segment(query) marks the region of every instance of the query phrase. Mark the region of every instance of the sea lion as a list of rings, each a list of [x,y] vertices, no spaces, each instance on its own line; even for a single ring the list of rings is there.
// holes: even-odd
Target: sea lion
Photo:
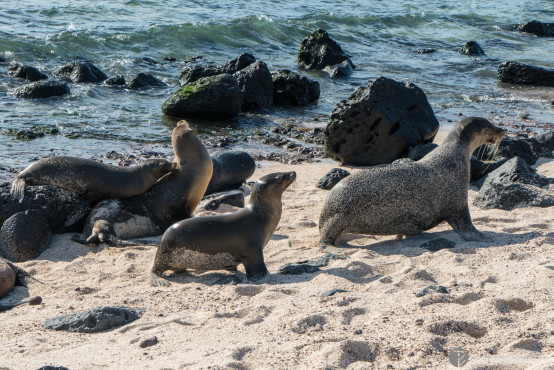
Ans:
[[[73,236],[73,240],[82,243],[96,243],[103,242],[113,246],[127,246],[136,244],[121,240],[161,234],[168,227],[178,221],[191,217],[192,213],[203,197],[211,178],[213,170],[212,159],[200,140],[191,129],[185,120],[178,123],[172,134],[172,143],[175,155],[174,162],[177,168],[162,178],[150,189],[144,193],[130,198],[105,200],[97,204],[90,213],[86,220],[83,235],[90,235],[87,239]]]
[[[264,277],[268,272],[263,257],[263,249],[270,239],[279,222],[282,210],[281,197],[286,188],[296,179],[296,172],[284,172],[266,175],[256,181],[253,187],[249,203],[245,208],[230,214],[192,218],[175,223],[164,233],[159,244],[150,276],[150,283],[154,286],[168,286],[169,282],[161,278],[160,274],[167,270],[180,271],[188,269],[199,269],[203,270],[218,269],[235,269],[239,263],[243,263],[248,280]]]
[[[23,286],[27,287],[28,280],[29,278],[37,281],[39,281],[35,279],[26,271],[7,260],[1,257],[0,258],[0,298],[2,298],[8,294],[12,290],[14,286]]]
[[[355,233],[381,235],[409,235],[421,233],[445,221],[465,240],[480,241],[485,237],[473,226],[468,207],[468,193],[470,174],[470,158],[475,149],[484,144],[499,144],[504,135],[504,130],[496,127],[484,118],[470,117],[462,120],[450,131],[442,144],[417,162],[372,168],[358,172],[341,181],[330,191],[322,210],[319,223],[320,235],[320,246],[324,249],[333,244],[342,233]]]
[[[153,159],[147,160],[135,166],[127,167],[122,167],[106,164],[93,160],[67,156],[57,156],[42,159],[33,163],[16,176],[12,183],[11,192],[14,197],[23,201],[25,184],[28,183],[34,185],[52,184],[66,189],[76,193],[85,195],[88,201],[95,202],[102,199],[131,197],[146,192],[159,179],[166,174],[175,169],[175,163],[162,159]]]

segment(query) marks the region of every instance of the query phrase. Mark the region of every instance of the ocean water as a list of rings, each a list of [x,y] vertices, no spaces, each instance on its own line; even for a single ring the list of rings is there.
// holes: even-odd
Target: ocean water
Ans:
[[[279,123],[292,122],[310,127],[325,127],[325,120],[314,121],[313,116],[328,115],[339,100],[344,99],[357,87],[381,76],[414,83],[424,90],[443,128],[448,129],[463,116],[482,116],[500,124],[513,125],[539,131],[554,124],[554,89],[500,84],[495,77],[498,65],[504,61],[513,60],[554,69],[554,39],[537,37],[513,31],[513,25],[536,19],[545,22],[554,22],[554,1],[548,0],[492,1],[343,1],[200,1],[98,0],[93,2],[80,0],[0,0],[0,56],[37,67],[48,74],[65,63],[79,59],[89,59],[110,76],[122,73],[128,82],[139,72],[151,73],[170,86],[137,92],[94,84],[70,84],[71,96],[38,101],[30,101],[14,98],[7,91],[23,84],[22,80],[6,76],[8,64],[0,65],[0,180],[13,176],[7,170],[21,169],[36,159],[53,154],[98,157],[112,150],[125,154],[149,150],[171,154],[170,137],[173,122],[162,115],[160,105],[178,86],[178,77],[184,63],[163,61],[164,55],[184,60],[198,55],[211,62],[225,62],[248,51],[271,68],[297,70],[296,55],[302,39],[318,28],[326,29],[351,57],[358,68],[350,78],[330,79],[325,73],[314,71],[299,71],[321,84],[321,97],[318,103],[299,109],[272,109],[264,113],[247,115],[215,125],[208,121],[204,128],[195,126],[213,136],[240,130],[265,129]],[[5,133],[10,129],[26,129],[39,126],[47,129],[56,128],[59,133],[28,141],[19,140]],[[457,50],[469,40],[477,40],[488,56],[479,58],[459,54]],[[276,150],[250,141],[237,147],[253,152]],[[417,54],[421,48],[437,48],[437,53]]]

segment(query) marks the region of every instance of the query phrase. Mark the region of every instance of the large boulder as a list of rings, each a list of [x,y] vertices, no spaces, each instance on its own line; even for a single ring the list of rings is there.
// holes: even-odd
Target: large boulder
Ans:
[[[550,37],[554,36],[554,23],[544,23],[534,20],[524,24],[516,26],[516,29],[522,32],[530,33],[531,34],[542,37]]]
[[[200,80],[187,84],[182,87],[163,103],[162,108],[162,112],[167,115],[177,118],[198,117],[235,117],[240,113],[243,99],[243,95],[241,90],[235,77],[229,74],[221,74],[216,76],[200,78]]]
[[[279,70],[272,72],[273,86],[273,101],[275,105],[290,106],[303,106],[319,99],[320,93],[320,87],[318,82],[307,78],[297,73],[292,72],[288,70]]]
[[[135,90],[153,87],[167,86],[165,83],[152,75],[144,73],[140,73],[134,78],[133,78],[129,85],[129,89]]]
[[[498,69],[498,78],[501,82],[525,85],[546,86],[550,87],[554,86],[554,70],[533,66],[513,61],[509,61],[500,65]]]
[[[423,91],[412,83],[402,83],[387,78],[381,77],[365,88],[358,88],[349,97],[347,101],[342,101],[338,104],[330,115],[329,122],[324,132],[326,154],[332,158],[343,163],[366,166],[390,163],[404,154],[413,146],[430,142],[434,139],[439,127],[439,123],[434,114]]]
[[[18,78],[22,78],[28,81],[33,82],[43,80],[49,78],[44,73],[40,72],[37,68],[30,66],[24,65],[18,62],[12,62],[9,67],[8,72],[9,75]]]
[[[89,204],[75,194],[65,189],[50,185],[40,185],[36,186],[26,185],[24,191],[24,197],[22,203],[11,195],[11,186],[8,182],[0,185],[0,225],[17,213],[33,209],[41,211],[45,216],[50,227],[55,232],[60,232],[75,231],[79,230],[87,215],[91,209]]]
[[[179,81],[182,86],[189,83],[194,82],[204,77],[208,77],[226,73],[233,74],[245,68],[256,61],[255,57],[248,53],[243,53],[236,58],[224,64],[218,65],[202,65],[186,66],[181,72],[179,79]]]
[[[321,70],[329,66],[333,66],[341,63],[345,61],[349,64],[352,69],[356,68],[348,56],[344,53],[340,45],[329,36],[326,30],[318,29],[303,40],[298,53],[298,63],[302,68]]]
[[[101,82],[107,79],[109,77],[106,74],[93,64],[89,62],[85,61],[79,61],[77,62],[71,62],[59,68],[53,72],[54,76],[61,78],[65,78],[70,80],[75,83],[94,83]]]
[[[32,99],[47,98],[65,95],[71,93],[68,85],[59,81],[38,81],[33,83],[27,84],[17,88],[10,91],[10,95],[11,94],[19,98]]]
[[[519,205],[527,205],[541,207],[547,207],[554,206],[554,191],[542,188],[547,185],[554,183],[554,179],[549,178],[538,175],[534,169],[527,165],[525,161],[518,157],[514,157],[494,171],[487,175],[481,188],[474,200],[474,205],[484,209],[489,209],[494,208],[506,210],[510,210]]]
[[[243,94],[242,110],[247,111],[256,110],[262,108],[269,108],[273,103],[273,83],[271,74],[266,64],[262,62],[255,62],[235,73],[234,75]]]
[[[484,51],[476,41],[469,41],[460,48],[459,53],[467,55],[476,56],[484,56],[486,55]]]
[[[52,234],[48,221],[44,213],[36,209],[31,209],[23,212],[16,213],[5,221],[0,229],[0,255],[13,262],[23,262],[38,257],[50,245]]]

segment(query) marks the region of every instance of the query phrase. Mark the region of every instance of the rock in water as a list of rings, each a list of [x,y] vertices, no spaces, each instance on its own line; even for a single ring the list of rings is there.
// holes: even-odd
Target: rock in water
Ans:
[[[245,68],[256,61],[256,58],[252,55],[248,53],[243,53],[236,58],[222,65],[198,65],[185,67],[181,72],[179,79],[181,86],[191,82],[194,82],[204,77],[208,77],[226,73],[233,74]]]
[[[329,171],[326,175],[321,178],[316,185],[316,187],[325,190],[330,190],[339,182],[344,178],[350,175],[350,172],[340,168],[334,168]]]
[[[484,56],[486,55],[484,51],[476,41],[470,41],[465,44],[464,44],[459,51],[462,54],[474,56]]]
[[[353,74],[353,69],[352,64],[348,61],[344,61],[336,65],[325,67],[324,69],[332,78],[341,77],[347,77]]]
[[[104,84],[111,86],[124,86],[126,83],[124,76],[120,75],[116,75],[116,76],[110,78],[104,81]]]
[[[67,84],[57,81],[40,81],[28,84],[12,90],[9,93],[19,98],[32,99],[47,98],[66,95],[70,93],[70,90]]]
[[[129,83],[129,89],[135,90],[145,88],[164,86],[168,86],[164,82],[153,76],[149,74],[140,73]]]
[[[292,72],[288,70],[279,70],[272,72],[273,86],[273,101],[275,105],[288,106],[303,106],[319,99],[320,93],[320,87],[318,82],[309,79],[297,73]]]
[[[498,69],[498,79],[503,82],[508,83],[526,85],[543,86],[554,87],[554,70],[533,66],[513,61],[509,61],[500,65]]]
[[[107,306],[103,307],[98,307],[82,312],[50,319],[45,322],[44,327],[52,330],[73,332],[86,333],[94,333],[104,331],[116,327],[128,324],[140,318],[142,311],[120,306]]]
[[[8,74],[14,77],[26,79],[28,81],[33,82],[49,78],[45,74],[41,72],[36,68],[31,66],[27,66],[17,62],[12,62],[9,67]]]
[[[544,23],[534,20],[521,25],[516,26],[517,30],[535,35],[541,37],[550,37],[554,36],[554,23]]]
[[[256,110],[262,108],[267,108],[273,105],[273,83],[271,74],[266,64],[262,62],[255,62],[235,73],[234,75],[243,94],[242,110],[247,111]]]
[[[349,96],[348,100],[338,104],[330,115],[329,122],[324,132],[326,154],[336,160],[347,164],[367,166],[390,163],[405,153],[413,146],[430,142],[434,139],[439,127],[439,123],[434,114],[423,91],[412,83],[401,83],[387,78],[381,77],[365,88],[358,88]]]
[[[335,41],[329,37],[328,33],[324,30],[318,29],[302,41],[298,55],[298,64],[304,68],[321,70],[329,66],[334,66],[346,61],[353,70],[355,67],[348,56],[343,51],[340,45]]]
[[[167,115],[177,118],[199,117],[203,118],[212,117],[235,117],[240,113],[243,99],[243,95],[236,78],[229,74],[222,74],[215,76],[202,78],[197,81],[186,84],[163,103],[162,108],[162,112]]]
[[[101,82],[107,79],[109,77],[106,74],[93,64],[89,62],[83,61],[69,63],[59,68],[53,72],[54,76],[61,78],[66,78],[70,80],[75,83],[94,83]]]

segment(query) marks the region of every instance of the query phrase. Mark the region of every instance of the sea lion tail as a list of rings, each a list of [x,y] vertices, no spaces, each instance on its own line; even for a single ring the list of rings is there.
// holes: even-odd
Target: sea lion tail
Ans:
[[[156,287],[167,287],[171,286],[171,283],[162,277],[156,272],[155,271],[151,271],[149,277],[149,282],[151,286]]]
[[[12,182],[10,192],[11,196],[15,199],[19,199],[19,203],[22,203],[24,199],[25,181],[25,179],[20,177],[16,177]]]

